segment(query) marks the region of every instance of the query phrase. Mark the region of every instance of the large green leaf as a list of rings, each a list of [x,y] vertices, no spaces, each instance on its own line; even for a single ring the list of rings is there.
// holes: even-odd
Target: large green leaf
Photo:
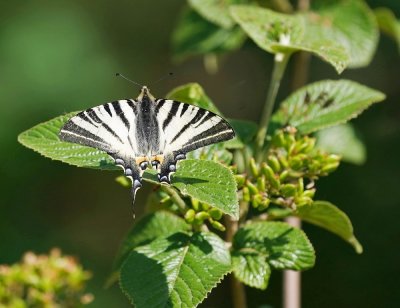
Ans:
[[[135,248],[128,257],[121,268],[120,285],[125,293],[136,307],[194,307],[204,300],[209,292],[214,288],[231,269],[230,255],[223,241],[215,234],[208,232],[191,234],[177,233],[163,238],[159,238],[146,245]]]
[[[374,10],[376,18],[377,18],[378,24],[382,32],[383,32],[388,35],[395,40],[396,44],[397,42],[399,53],[400,51],[400,21],[399,21],[391,10],[381,7],[383,8],[378,8]]]
[[[367,66],[370,62],[373,56],[377,46],[379,34],[377,23],[372,11],[363,0],[317,0],[312,2],[312,12],[305,15],[306,22],[307,36],[311,37],[317,34],[319,38],[324,38],[344,47],[349,57],[349,61],[348,65],[351,67],[360,67]],[[323,41],[320,45],[324,45]]]
[[[269,279],[271,272],[270,267],[266,259],[265,255],[257,253],[247,252],[236,252],[232,254],[232,267],[236,278],[241,281],[245,284],[252,287],[258,288],[263,290],[267,288]]]
[[[169,212],[163,211],[157,211],[140,219],[133,227],[124,240],[121,246],[114,263],[114,270],[118,270],[122,263],[133,249],[141,245],[147,244],[159,237],[165,237],[180,231],[190,231],[190,226],[185,221],[185,220]]]
[[[384,100],[385,96],[383,93],[369,88],[352,81],[344,80],[332,81],[334,80],[325,80],[308,85],[296,91],[281,104],[279,110],[273,115],[273,122],[283,125],[289,124],[299,129],[302,133],[307,134],[327,127],[346,122],[355,117],[372,104]]]
[[[303,270],[311,268],[315,262],[315,252],[310,242],[305,234],[302,230],[295,228],[284,222],[252,222],[239,229],[234,238],[233,245],[234,253],[254,253],[265,256],[268,263],[275,269],[284,269]]]
[[[294,214],[299,217],[303,220],[323,228],[339,236],[349,243],[353,246],[357,253],[362,253],[363,249],[361,245],[358,241],[354,235],[353,227],[350,220],[346,214],[334,205],[326,201],[316,201],[311,204],[300,207],[297,210]]]
[[[346,66],[348,61],[348,56],[344,47],[339,43],[328,36],[324,35],[324,32],[311,29],[305,28],[305,18],[301,15],[291,15],[278,13],[271,10],[253,6],[239,5],[241,6],[231,6],[231,14],[235,20],[255,43],[261,48],[271,53],[290,53],[301,50],[311,52],[315,54],[335,67],[340,74]]]
[[[236,182],[231,171],[226,167],[216,162],[205,160],[184,160],[179,163],[177,171],[172,177],[172,185],[176,187],[183,195],[187,195],[192,197],[219,209],[223,212],[237,218],[239,214],[239,209],[237,193]],[[158,184],[157,178],[154,172],[145,172],[144,179],[153,183]]]
[[[247,2],[246,0],[188,0],[189,5],[195,10],[204,18],[213,23],[221,27],[226,28],[230,28],[234,26],[234,22],[232,18],[229,13],[229,6],[232,5]]]
[[[173,54],[176,60],[182,60],[189,56],[196,55],[216,54],[237,49],[242,45],[246,38],[246,37],[242,30],[238,27],[234,27],[230,29],[222,28],[204,19],[193,10],[188,9],[183,11],[176,26],[172,36],[172,44]]]
[[[364,163],[366,159],[366,149],[364,143],[360,140],[355,131],[353,126],[349,123],[346,123],[331,127],[318,131],[316,135],[317,139],[317,147],[322,149],[328,153],[337,154],[341,156],[341,160],[360,165]]]
[[[25,146],[37,152],[46,157],[80,167],[85,167],[103,169],[111,169],[120,170],[120,168],[116,167],[112,158],[104,152],[93,148],[79,145],[72,143],[64,142],[60,141],[58,134],[62,126],[67,122],[69,118],[76,114],[78,112],[75,112],[60,116],[46,122],[39,124],[28,130],[22,133],[18,137],[18,141]]]

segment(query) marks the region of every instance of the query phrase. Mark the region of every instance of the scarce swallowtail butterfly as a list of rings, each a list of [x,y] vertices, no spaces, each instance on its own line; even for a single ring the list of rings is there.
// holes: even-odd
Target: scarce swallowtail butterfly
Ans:
[[[72,117],[61,129],[59,135],[61,140],[95,148],[107,153],[115,160],[115,164],[123,168],[125,176],[132,180],[132,197],[134,202],[137,190],[142,186],[142,176],[147,167],[154,167],[158,173],[158,178],[161,183],[170,183],[172,173],[176,171],[178,160],[186,159],[186,153],[205,146],[233,138],[235,134],[229,123],[219,116],[207,110],[182,102],[165,99],[155,99],[147,87],[143,86],[139,96],[135,99],[120,100],[108,103],[85,110]]]

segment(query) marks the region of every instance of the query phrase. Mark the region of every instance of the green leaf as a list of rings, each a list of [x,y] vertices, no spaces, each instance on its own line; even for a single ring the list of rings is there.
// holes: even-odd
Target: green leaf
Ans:
[[[247,1],[241,0],[188,0],[189,5],[195,10],[204,18],[209,21],[223,28],[229,29],[234,26],[234,22],[228,11],[230,5],[242,3]]]
[[[267,288],[269,279],[271,272],[270,267],[266,260],[266,257],[262,255],[257,253],[245,252],[235,252],[232,256],[232,267],[236,278],[245,284],[252,287],[264,290]]]
[[[180,162],[176,172],[173,176],[171,181],[172,185],[178,189],[183,195],[192,197],[219,209],[226,214],[238,219],[239,211],[236,182],[231,171],[226,167],[216,162],[205,160],[185,160]],[[152,183],[159,184],[155,173],[147,171],[144,175],[145,180]]]
[[[202,17],[192,10],[186,9],[188,10],[184,10],[172,35],[172,43],[173,55],[178,61],[194,55],[216,54],[237,49],[242,45],[246,38],[246,37],[242,30],[238,27],[234,27],[230,29],[222,28],[202,18]]]
[[[236,21],[254,42],[261,48],[271,53],[284,53],[289,54],[293,52],[301,50],[311,52],[315,54],[335,67],[339,74],[347,66],[348,56],[344,47],[328,37],[324,36],[322,31],[316,32],[311,29],[305,28],[305,19],[300,15],[291,15],[278,13],[268,9],[251,6],[239,5],[241,6],[231,6],[231,14]]]
[[[124,240],[121,246],[114,263],[114,270],[118,270],[122,263],[133,249],[141,245],[147,244],[159,237],[165,237],[180,231],[189,231],[191,227],[185,221],[185,220],[167,211],[158,211],[142,217],[133,227]]]
[[[400,51],[400,21],[396,19],[396,17],[392,11],[386,8],[381,7],[374,10],[375,14],[380,30],[395,40],[396,44],[397,42],[399,53]]]
[[[280,222],[251,222],[238,230],[234,237],[233,248],[235,253],[241,253],[250,252],[265,256],[268,263],[275,269],[283,269],[304,270],[313,267],[315,262],[315,252],[310,242],[305,234],[302,230],[293,227],[286,223]]]
[[[176,233],[170,236],[157,239],[146,245],[135,248],[128,257],[121,268],[120,285],[135,307],[194,307],[204,300],[209,292],[214,288],[231,269],[230,255],[223,241],[215,234],[208,232],[204,232],[191,235]]]
[[[18,137],[18,141],[25,146],[37,152],[46,157],[80,167],[84,167],[100,169],[116,170],[120,170],[120,168],[116,167],[112,158],[106,153],[96,149],[71,143],[60,141],[58,134],[62,126],[67,122],[69,118],[76,114],[78,112],[73,112],[68,114],[60,116],[46,122],[39,124],[28,130],[22,133]]]
[[[366,159],[366,149],[364,143],[358,137],[355,131],[353,126],[349,123],[345,123],[325,129],[321,130],[316,133],[317,141],[317,147],[329,153],[341,155],[341,160],[351,163],[359,165],[365,163]]]
[[[312,12],[305,15],[307,33],[309,37],[315,36],[314,34],[343,46],[349,57],[349,66],[354,68],[367,66],[371,61],[377,46],[379,35],[377,23],[372,11],[363,0],[318,0],[312,2]],[[321,42],[322,46],[325,43]]]
[[[337,235],[349,243],[353,246],[357,253],[362,253],[363,249],[361,245],[358,241],[354,235],[353,228],[350,220],[346,214],[334,205],[326,201],[316,201],[311,204],[299,207],[295,213],[295,215],[299,217],[303,220],[323,228]]]
[[[232,159],[233,156],[231,152],[225,149],[225,147],[228,147],[228,144],[224,145],[224,143],[217,143],[219,144],[214,144],[204,147],[198,149],[187,154],[187,158],[190,159],[200,159],[211,160],[222,163],[223,164],[228,165],[231,163]],[[234,143],[233,146],[239,146],[242,144],[236,143]]]
[[[273,122],[283,125],[289,124],[300,130],[304,135],[324,128],[346,122],[355,117],[368,107],[373,103],[379,102],[385,99],[385,95],[378,91],[369,88],[352,81],[344,80],[332,81],[334,80],[325,80],[308,85],[296,91],[281,104],[279,110],[273,115]]]
[[[221,115],[220,111],[216,107],[211,100],[205,93],[202,87],[197,83],[189,83],[184,85],[177,87],[168,93],[166,96],[169,99],[175,100],[183,102],[197,106],[208,110],[219,115]]]

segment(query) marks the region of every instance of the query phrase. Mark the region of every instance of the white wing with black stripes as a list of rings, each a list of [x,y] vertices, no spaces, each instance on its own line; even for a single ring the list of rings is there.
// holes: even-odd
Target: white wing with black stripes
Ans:
[[[133,184],[132,195],[134,200],[136,192],[141,186],[143,172],[148,166],[152,166],[158,170],[158,177],[160,182],[170,183],[170,174],[176,171],[177,160],[184,159],[186,153],[207,145],[231,139],[236,135],[231,126],[221,117],[207,110],[188,104],[172,100],[156,99],[150,94],[147,87],[143,87],[140,94],[136,100],[129,99],[116,101],[88,109],[71,118],[62,128],[59,135],[62,140],[96,148],[106,152],[113,157],[117,165],[122,167],[126,176],[130,178]]]

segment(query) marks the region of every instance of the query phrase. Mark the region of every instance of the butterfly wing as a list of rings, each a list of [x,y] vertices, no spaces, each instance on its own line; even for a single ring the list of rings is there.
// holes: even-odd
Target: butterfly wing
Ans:
[[[193,105],[171,100],[157,99],[155,110],[161,132],[161,139],[163,142],[163,151],[164,157],[159,176],[160,182],[170,182],[170,174],[176,170],[176,164],[177,160],[184,159],[186,153],[211,144],[232,139],[235,135],[234,131],[228,122],[216,114],[202,108],[197,107]]]
[[[79,113],[73,117],[64,125],[60,131],[59,136],[61,140],[75,143],[96,148],[106,152],[113,157],[117,165],[122,167],[126,176],[131,178],[133,185],[133,198],[137,190],[141,185],[141,178],[143,171],[138,167],[136,159],[136,154],[140,152],[135,138],[136,134],[137,102],[129,99],[127,100],[121,100],[109,103],[88,109]]]

